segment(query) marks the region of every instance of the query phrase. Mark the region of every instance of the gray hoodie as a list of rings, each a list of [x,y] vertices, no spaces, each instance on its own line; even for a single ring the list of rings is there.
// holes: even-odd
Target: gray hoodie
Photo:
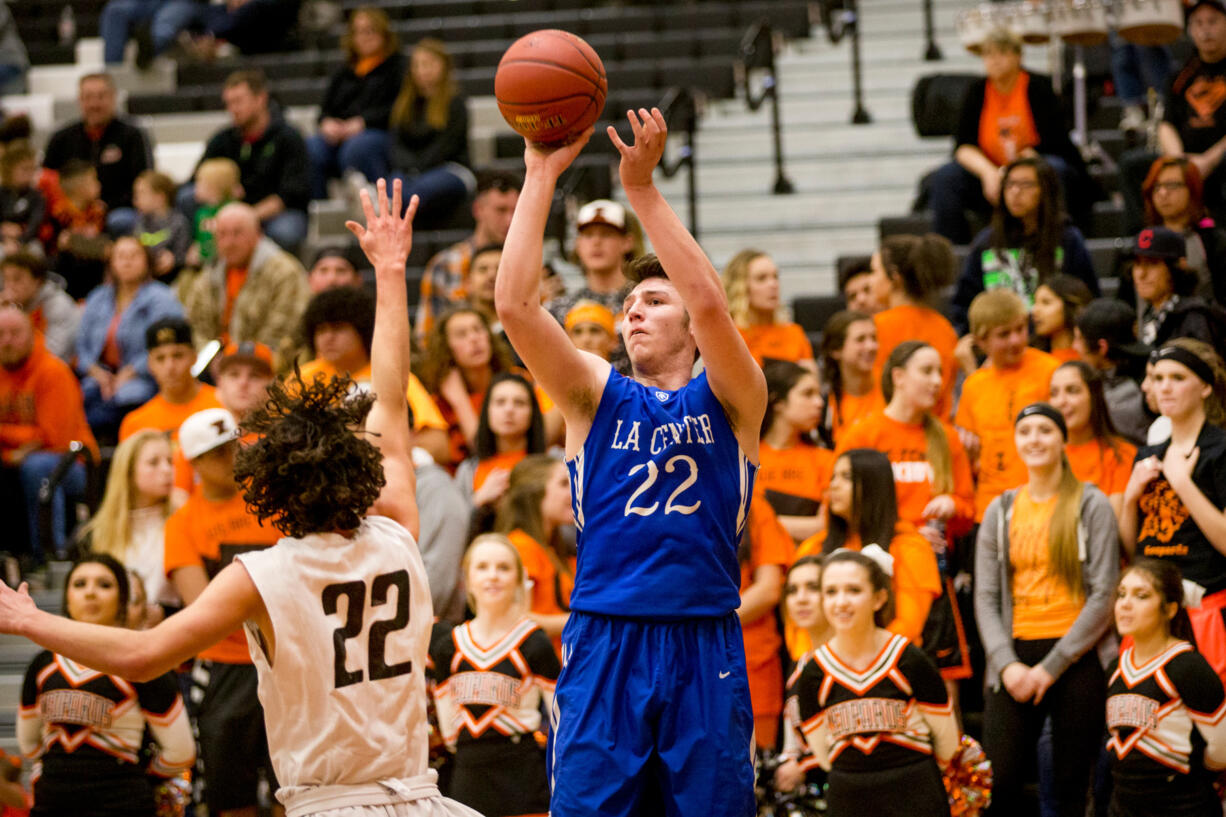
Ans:
[[[70,361],[75,352],[75,343],[80,317],[80,307],[66,292],[62,280],[58,275],[51,273],[31,302],[26,307],[26,313],[31,314],[40,309],[45,323],[44,335],[46,347],[52,354],[66,362]]]
[[[1099,658],[1104,667],[1115,657],[1116,646],[1114,638],[1108,635],[1118,577],[1121,551],[1117,520],[1106,496],[1096,486],[1085,484],[1078,530],[1078,550],[1085,596],[1084,605],[1068,632],[1059,639],[1040,663],[1055,680],[1090,649],[1097,645]],[[1013,646],[1011,574],[1012,570],[1009,555],[1009,527],[1017,488],[1005,492],[991,502],[987,509],[976,540],[974,601],[975,615],[986,657],[985,684],[992,689],[999,689],[1001,672],[1009,664],[1019,660]]]

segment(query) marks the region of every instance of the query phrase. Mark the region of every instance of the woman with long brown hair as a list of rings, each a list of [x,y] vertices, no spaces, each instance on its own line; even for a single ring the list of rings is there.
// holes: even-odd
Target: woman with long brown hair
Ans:
[[[428,37],[417,42],[411,53],[409,70],[391,109],[389,157],[392,178],[403,181],[406,202],[413,194],[419,197],[418,220],[425,222],[446,215],[476,187],[476,181],[468,167],[468,118],[466,100],[460,93],[455,80],[453,59],[441,40]]]
[[[845,309],[833,315],[824,326],[819,352],[819,369],[824,407],[818,429],[819,438],[832,449],[838,444],[841,432],[872,411],[884,408],[885,402],[873,374],[879,347],[875,323],[869,314]]]

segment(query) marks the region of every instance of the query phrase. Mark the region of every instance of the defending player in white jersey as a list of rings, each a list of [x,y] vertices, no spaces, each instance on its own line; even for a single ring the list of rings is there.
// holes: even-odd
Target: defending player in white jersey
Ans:
[[[289,817],[382,815],[475,817],[475,812],[440,796],[428,766],[424,676],[432,614],[424,568],[414,538],[418,523],[405,396],[409,367],[409,334],[404,268],[411,245],[416,196],[402,217],[400,182],[395,182],[390,209],[385,182],[380,180],[375,204],[363,193],[366,227],[349,222],[377,273],[377,304],[372,360],[373,395],[346,399],[349,383],[341,380],[273,388],[267,405],[247,419],[261,438],[241,453],[237,469],[250,507],[289,535],[262,553],[242,557],[219,573],[195,602],[154,629],[142,632],[83,624],[38,611],[26,590],[0,589],[0,630],[19,634],[87,666],[139,681],[167,671],[244,623],[257,671],[271,754]]]

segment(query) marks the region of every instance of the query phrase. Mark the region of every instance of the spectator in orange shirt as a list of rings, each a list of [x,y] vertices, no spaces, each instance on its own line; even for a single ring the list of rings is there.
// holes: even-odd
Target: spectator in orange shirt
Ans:
[[[1081,312],[1093,299],[1093,295],[1082,280],[1067,275],[1056,275],[1037,287],[1031,312],[1035,334],[1035,346],[1048,352],[1062,362],[1080,359],[1074,345],[1075,324]]]
[[[825,521],[819,510],[822,493],[828,481],[834,456],[830,449],[818,446],[813,437],[824,406],[820,385],[815,374],[797,364],[784,361],[771,361],[765,368],[768,395],[762,428],[756,485],[793,539],[799,542],[816,533]]]
[[[954,353],[959,339],[950,322],[931,304],[954,279],[956,261],[949,241],[935,234],[921,236],[893,236],[884,240],[871,260],[874,276],[882,276],[888,283],[888,308],[872,316],[877,330],[878,347],[873,380],[879,380],[886,361],[895,348],[905,340],[923,341],[939,352],[941,361],[942,389],[934,414],[943,419],[950,417],[953,407],[953,392],[957,366]]]
[[[933,600],[940,596],[942,589],[937,563],[930,544],[910,523],[899,518],[892,466],[884,453],[869,449],[850,449],[836,459],[826,497],[828,516],[826,528],[800,544],[796,552],[797,558],[818,552],[828,554],[840,548],[858,550],[870,544],[883,544],[894,559],[893,588],[896,615],[886,629],[904,636],[918,645]],[[789,644],[793,656],[797,655],[797,647],[809,648],[801,644]]]
[[[739,559],[741,568],[740,601],[737,611],[742,627],[756,742],[760,749],[773,749],[777,742],[779,721],[783,708],[783,669],[779,651],[783,642],[776,623],[775,611],[781,597],[785,568],[792,562],[793,542],[787,532],[779,523],[770,505],[758,494],[752,498],[746,531],[741,541]]]
[[[0,304],[0,461],[8,482],[19,476],[22,489],[10,484],[3,492],[9,504],[7,518],[28,518],[30,553],[37,562],[44,559],[37,498],[41,484],[57,467],[72,442],[81,442],[97,457],[97,446],[86,421],[81,390],[71,369],[47,350],[34,330],[30,319],[17,304]],[[82,497],[85,489],[85,468],[79,461],[68,470],[52,501],[52,527],[49,538],[57,552],[62,551],[67,535],[66,501]]]
[[[274,379],[273,352],[261,342],[227,343],[213,366],[213,372],[216,383],[216,395],[222,406],[233,415],[240,424],[250,412],[263,405],[268,396],[268,388]]]
[[[507,345],[494,335],[486,319],[480,312],[466,306],[458,306],[443,314],[429,333],[420,371],[421,381],[433,397],[449,428],[450,446],[447,459],[439,462],[452,471],[470,454],[474,445],[480,407],[493,376],[512,369],[512,355]]]
[[[795,323],[782,321],[780,313],[779,269],[769,255],[757,249],[745,249],[734,255],[723,271],[723,284],[732,317],[756,361],[761,365],[768,359],[795,362],[814,372],[816,368],[812,347],[803,328]]]
[[[866,313],[847,310],[836,313],[830,318],[824,328],[820,347],[819,372],[824,386],[822,394],[825,404],[818,432],[820,438],[831,447],[837,446],[841,432],[863,416],[885,405],[879,386],[872,375],[879,346],[875,325],[871,316]]]
[[[1102,374],[1083,361],[1069,361],[1062,364],[1052,375],[1050,390],[1050,402],[1063,415],[1070,436],[1065,451],[1074,475],[1079,480],[1095,485],[1106,495],[1118,519],[1122,511],[1123,495],[1129,479],[1137,448],[1117,434],[1107,407]]]
[[[469,536],[491,531],[497,505],[507,491],[511,470],[529,454],[545,454],[546,444],[543,417],[532,386],[524,377],[516,373],[505,372],[495,376],[482,404],[476,437],[474,455],[463,461],[456,470],[455,484],[473,509]]]
[[[529,606],[531,617],[550,637],[560,654],[562,630],[569,616],[569,600],[573,589],[576,559],[562,552],[561,527],[574,524],[568,471],[564,463],[548,455],[529,455],[512,469],[507,492],[500,506],[495,527],[497,532],[506,534],[518,550],[530,583]]]
[[[974,300],[968,313],[974,340],[988,356],[985,364],[965,380],[955,420],[978,477],[975,499],[975,521],[981,521],[988,504],[1003,491],[1020,485],[1026,480],[1026,470],[1017,455],[1013,440],[1013,419],[1021,406],[1048,399],[1051,376],[1060,362],[1050,355],[1029,346],[1029,317],[1022,298],[1011,290],[1002,288],[981,293]]]

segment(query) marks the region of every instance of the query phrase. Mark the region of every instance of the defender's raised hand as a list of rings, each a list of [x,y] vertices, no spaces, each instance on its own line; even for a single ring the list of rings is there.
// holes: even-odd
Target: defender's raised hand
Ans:
[[[372,203],[368,190],[362,190],[360,196],[366,225],[351,220],[346,222],[346,227],[358,238],[360,246],[376,272],[398,268],[403,272],[412,246],[412,222],[420,202],[416,195],[412,196],[407,209],[402,210],[402,184],[400,180],[394,180],[391,201],[388,201],[386,179],[378,179],[376,201]]]
[[[613,126],[608,127],[609,138],[621,155],[619,171],[621,181],[624,188],[651,186],[653,171],[661,160],[667,137],[667,125],[659,108],[652,108],[650,112],[644,109],[626,111],[634,138],[632,146],[623,142]]]

